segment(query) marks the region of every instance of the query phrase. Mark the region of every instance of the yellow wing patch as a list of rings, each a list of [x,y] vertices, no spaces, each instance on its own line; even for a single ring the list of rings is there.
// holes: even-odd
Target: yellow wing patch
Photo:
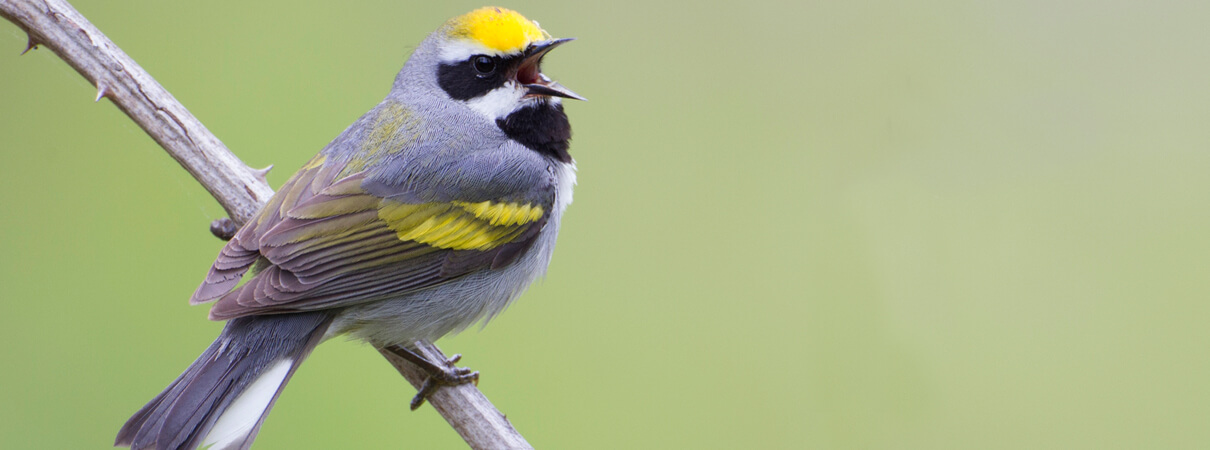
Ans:
[[[475,215],[479,219],[488,220],[491,225],[514,225],[532,222],[541,218],[543,214],[543,208],[539,205],[512,203],[499,203],[488,201],[476,203],[452,202],[456,205]]]
[[[530,224],[543,216],[541,206],[506,203],[482,202],[473,204],[464,202],[442,203],[431,203],[416,205],[384,200],[379,205],[378,215],[401,239],[423,243],[434,247],[458,250],[488,250],[510,242],[527,229]]]
[[[516,53],[522,51],[532,42],[549,39],[549,35],[534,22],[527,19],[519,13],[508,9],[496,7],[484,7],[455,18],[449,22],[451,35],[464,36],[494,50],[504,53]]]

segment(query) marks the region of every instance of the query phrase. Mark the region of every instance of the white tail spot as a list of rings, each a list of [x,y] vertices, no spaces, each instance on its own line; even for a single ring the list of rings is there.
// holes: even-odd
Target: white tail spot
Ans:
[[[283,359],[269,367],[240,394],[220,416],[202,443],[203,448],[223,449],[230,448],[243,441],[256,425],[283,383],[293,363],[291,359]]]

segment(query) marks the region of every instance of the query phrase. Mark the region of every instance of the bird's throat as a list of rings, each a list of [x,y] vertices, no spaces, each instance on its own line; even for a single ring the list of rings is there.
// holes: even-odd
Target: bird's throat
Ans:
[[[505,117],[496,120],[497,125],[510,138],[533,150],[568,164],[572,159],[568,152],[571,130],[569,121],[560,102],[541,101],[517,110]]]

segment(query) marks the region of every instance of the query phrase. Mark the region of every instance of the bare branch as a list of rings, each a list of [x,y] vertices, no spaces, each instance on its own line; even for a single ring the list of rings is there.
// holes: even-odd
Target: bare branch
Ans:
[[[236,222],[242,223],[252,217],[274,192],[267,184],[253,176],[252,172],[155,80],[67,3],[57,0],[36,1],[0,0],[0,14],[26,31],[31,44],[47,46],[98,88],[97,99],[108,98],[142,128],[210,192]]]
[[[144,130],[190,173],[220,203],[237,225],[249,221],[274,192],[263,179],[267,169],[251,169],[235,156],[167,91],[128,56],[64,0],[0,0],[0,15],[26,31],[29,37],[26,51],[40,45],[49,48],[97,87],[96,101],[107,97]],[[473,448],[530,448],[529,444],[472,383],[439,389],[428,400]],[[420,369],[386,351],[380,350],[386,358],[413,386],[421,386],[426,376]],[[427,342],[417,342],[417,349],[432,360],[444,360],[444,356],[436,346]]]

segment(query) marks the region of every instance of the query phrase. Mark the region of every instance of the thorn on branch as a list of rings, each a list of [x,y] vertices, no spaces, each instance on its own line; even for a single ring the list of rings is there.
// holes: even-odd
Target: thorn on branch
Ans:
[[[97,94],[93,102],[97,102],[108,94],[108,90],[106,85],[103,82],[99,81],[96,84],[98,89],[97,90]]]
[[[231,240],[234,236],[238,229],[233,221],[229,218],[224,217],[213,221],[210,226],[210,232],[220,239],[226,241]]]
[[[32,34],[27,33],[27,47],[22,51],[20,55],[23,55],[27,53],[31,50],[37,49],[40,44],[37,40],[35,40]]]
[[[256,178],[263,182],[267,182],[266,175],[275,167],[271,164],[263,169],[253,169],[253,172]]]

